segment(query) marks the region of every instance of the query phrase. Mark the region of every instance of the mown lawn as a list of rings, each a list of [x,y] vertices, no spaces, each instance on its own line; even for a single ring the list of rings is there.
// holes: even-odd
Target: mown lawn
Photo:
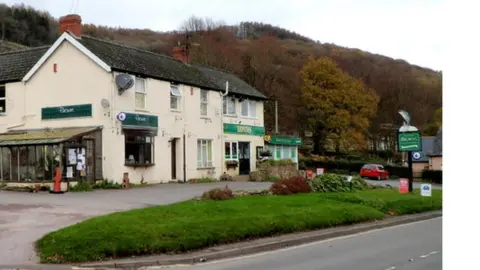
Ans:
[[[38,240],[36,246],[42,263],[65,263],[95,261],[113,258],[174,252],[178,253],[210,246],[285,233],[296,232],[381,219],[393,209],[396,214],[411,213],[438,209],[437,196],[441,205],[441,193],[435,192],[432,198],[423,198],[418,195],[401,195],[395,190],[382,190],[363,191],[355,193],[329,194],[322,193],[285,196],[248,196],[226,201],[188,201],[175,204],[121,212],[90,219],[49,234]]]

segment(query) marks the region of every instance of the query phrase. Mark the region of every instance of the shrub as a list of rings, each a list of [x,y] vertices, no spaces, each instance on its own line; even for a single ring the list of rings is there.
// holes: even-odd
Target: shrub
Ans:
[[[103,180],[103,181],[93,184],[92,188],[95,189],[121,189],[123,188],[122,184],[111,181],[107,179]]]
[[[345,176],[334,174],[324,174],[314,178],[314,179],[309,182],[310,187],[313,192],[344,192],[356,190],[364,190],[369,188],[368,184],[360,177],[353,177],[351,183],[347,182],[347,180]]]
[[[307,182],[303,177],[293,177],[293,178],[281,180],[272,184],[270,188],[270,191],[275,195],[289,195],[299,193],[309,193],[310,191],[310,187]]]
[[[233,198],[233,191],[227,186],[224,188],[215,188],[210,190],[203,193],[202,198],[202,199],[207,200],[229,200]]]
[[[91,191],[93,190],[93,186],[88,182],[84,181],[78,181],[76,185],[75,186],[71,186],[69,189],[70,192],[86,192]]]
[[[424,179],[432,181],[433,183],[442,184],[443,176],[442,170],[424,170],[422,173],[422,179]]]

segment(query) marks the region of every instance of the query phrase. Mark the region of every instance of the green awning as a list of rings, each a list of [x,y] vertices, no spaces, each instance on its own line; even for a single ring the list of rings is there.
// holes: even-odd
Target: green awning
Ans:
[[[79,128],[69,128],[49,129],[35,130],[13,131],[1,134],[0,135],[0,146],[11,146],[32,145],[36,145],[57,144],[68,140],[78,136],[85,135],[100,129],[100,127],[81,127]]]

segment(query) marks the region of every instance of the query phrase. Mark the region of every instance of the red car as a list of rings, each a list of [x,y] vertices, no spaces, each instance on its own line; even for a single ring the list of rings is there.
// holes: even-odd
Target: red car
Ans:
[[[385,170],[383,166],[382,165],[374,164],[365,164],[360,171],[360,176],[363,177],[370,178],[378,180],[387,180],[389,176],[389,172]]]

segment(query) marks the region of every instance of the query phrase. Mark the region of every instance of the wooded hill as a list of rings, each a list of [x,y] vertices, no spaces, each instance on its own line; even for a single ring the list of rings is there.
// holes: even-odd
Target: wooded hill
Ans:
[[[143,48],[151,51],[170,55],[174,45],[187,43],[185,29],[189,34],[188,43],[191,44],[190,55],[192,62],[230,71],[258,89],[268,97],[278,100],[279,110],[279,126],[282,133],[304,134],[304,124],[302,116],[305,106],[301,103],[300,92],[302,83],[299,72],[310,56],[318,57],[327,56],[334,60],[345,71],[352,76],[360,79],[369,87],[375,89],[380,99],[376,115],[369,128],[368,136],[376,142],[395,135],[395,127],[401,124],[401,119],[397,113],[398,109],[405,109],[411,113],[414,124],[422,129],[434,120],[435,111],[442,107],[442,73],[384,56],[332,44],[322,43],[281,28],[266,24],[254,22],[243,22],[233,26],[228,26],[221,22],[193,17],[186,20],[178,30],[169,32],[157,32],[146,29],[133,29],[115,28],[88,24],[84,26],[84,34]],[[28,46],[38,46],[52,43],[58,35],[58,22],[50,15],[22,5],[11,7],[0,4],[0,39]],[[274,109],[273,102],[268,102],[265,106],[265,124],[267,132],[274,130]],[[390,147],[394,147],[394,140],[390,140]],[[436,131],[429,129],[431,134]]]

